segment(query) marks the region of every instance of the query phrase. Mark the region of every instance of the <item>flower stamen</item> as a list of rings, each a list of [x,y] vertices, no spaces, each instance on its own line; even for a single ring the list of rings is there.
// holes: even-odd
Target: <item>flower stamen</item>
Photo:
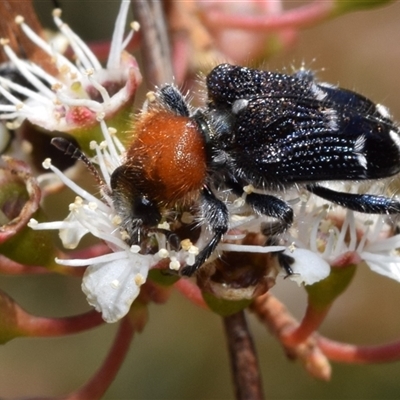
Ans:
[[[116,19],[114,31],[111,43],[109,55],[107,63],[107,68],[110,69],[118,68],[120,65],[121,54],[126,45],[124,46],[123,40],[125,21],[126,21],[130,3],[130,1],[125,1],[123,0],[117,17]]]
[[[3,44],[3,48],[8,57],[13,64],[17,67],[20,72],[27,80],[32,85],[42,94],[51,100],[55,97],[53,92],[36,77],[30,70],[27,66],[27,63],[20,59],[14,52],[8,44]]]
[[[78,58],[84,69],[94,68],[97,72],[102,69],[101,65],[93,53],[89,48],[84,41],[81,40],[79,36],[74,33],[71,29],[68,24],[64,23],[61,19],[61,10],[56,8],[53,12],[53,19],[56,25],[59,29],[67,38],[74,52]]]

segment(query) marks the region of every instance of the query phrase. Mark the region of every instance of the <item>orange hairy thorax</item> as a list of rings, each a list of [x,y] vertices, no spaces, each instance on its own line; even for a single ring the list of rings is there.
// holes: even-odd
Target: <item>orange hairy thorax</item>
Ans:
[[[177,116],[170,113],[157,111],[143,115],[137,122],[135,130],[135,138],[128,150],[126,164],[136,172],[140,177],[137,182],[143,194],[160,203],[169,204],[184,200],[188,197],[193,196],[203,185],[206,173],[206,159],[204,139],[195,121],[187,117]]]

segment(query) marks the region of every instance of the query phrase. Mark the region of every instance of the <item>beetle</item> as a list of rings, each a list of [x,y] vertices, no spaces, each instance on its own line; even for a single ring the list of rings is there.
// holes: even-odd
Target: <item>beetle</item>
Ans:
[[[400,130],[392,120],[387,109],[355,92],[317,81],[311,71],[302,70],[290,75],[220,63],[206,77],[207,100],[205,106],[193,111],[185,97],[175,86],[167,84],[156,91],[135,124],[135,130],[123,164],[114,171],[111,177],[111,195],[116,210],[122,219],[122,227],[129,233],[131,243],[140,243],[141,235],[155,229],[167,210],[179,204],[197,203],[200,217],[211,227],[212,237],[197,256],[194,264],[183,267],[179,273],[190,276],[209,258],[229,228],[229,212],[226,204],[215,195],[215,189],[230,190],[235,196],[242,196],[245,186],[250,185],[266,193],[247,193],[245,200],[255,212],[273,218],[276,222],[269,224],[263,233],[272,238],[288,229],[293,221],[293,210],[285,201],[268,192],[279,192],[297,185],[328,201],[358,212],[376,214],[395,214],[400,212],[399,200],[381,195],[338,192],[323,186],[322,181],[371,180],[393,176],[400,171]],[[290,266],[284,266],[290,273]]]

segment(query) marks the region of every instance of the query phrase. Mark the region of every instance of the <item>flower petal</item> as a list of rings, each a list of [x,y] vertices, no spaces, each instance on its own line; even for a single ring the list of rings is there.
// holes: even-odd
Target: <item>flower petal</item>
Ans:
[[[106,263],[100,263],[89,266],[84,275],[82,285],[82,290],[86,294],[88,303],[101,313],[104,320],[108,323],[116,322],[127,314],[131,305],[138,295],[140,291],[140,287],[146,280],[149,268],[153,263],[153,257],[136,254],[132,254],[127,258]]]
[[[283,252],[294,259],[294,263],[290,265],[294,273],[294,274],[289,276],[288,278],[296,282],[300,285],[302,284],[311,285],[329,276],[330,272],[330,267],[328,263],[317,254],[309,250],[298,248],[292,251]]]
[[[400,282],[400,257],[396,256],[392,256],[392,257],[388,254],[379,254],[375,253],[363,252],[362,255],[363,260],[365,261],[372,271]]]
[[[79,243],[82,237],[90,231],[80,223],[79,223],[76,217],[76,213],[71,212],[63,222],[69,222],[72,224],[67,228],[59,230],[59,236],[61,240],[64,247],[68,249],[75,249]]]

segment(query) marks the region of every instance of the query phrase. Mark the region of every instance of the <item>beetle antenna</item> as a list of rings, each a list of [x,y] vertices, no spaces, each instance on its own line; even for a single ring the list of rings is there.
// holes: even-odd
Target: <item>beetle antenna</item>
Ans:
[[[64,138],[60,137],[56,137],[51,140],[51,144],[64,153],[72,158],[82,161],[86,165],[90,172],[94,177],[98,184],[105,187],[105,184],[98,171],[94,165],[84,153],[75,145],[71,142]]]

